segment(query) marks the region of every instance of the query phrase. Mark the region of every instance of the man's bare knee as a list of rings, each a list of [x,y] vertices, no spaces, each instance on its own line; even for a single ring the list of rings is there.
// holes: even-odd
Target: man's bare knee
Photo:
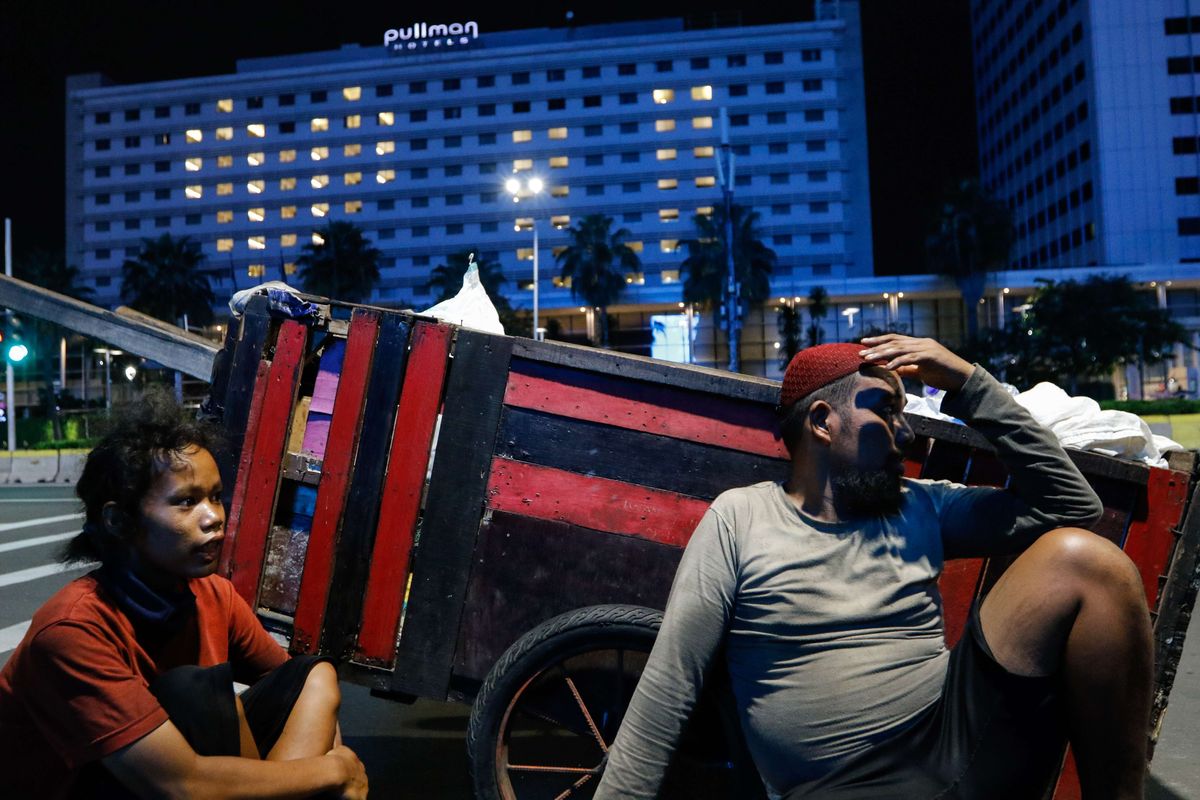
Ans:
[[[1145,603],[1140,574],[1131,559],[1114,543],[1090,531],[1078,528],[1060,528],[1042,535],[1027,551],[1031,557],[1045,560],[1054,581],[1069,581],[1079,593],[1081,602],[1098,592],[1114,598]]]

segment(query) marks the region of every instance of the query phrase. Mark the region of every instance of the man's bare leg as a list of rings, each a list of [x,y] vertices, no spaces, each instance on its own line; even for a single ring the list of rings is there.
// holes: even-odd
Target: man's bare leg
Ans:
[[[1012,564],[986,598],[980,612],[983,633],[998,662],[1012,673],[1030,676],[1060,674],[1063,679],[1068,728],[1085,800],[1140,800],[1143,795],[1147,734],[1152,689],[1153,647],[1150,620],[1143,587],[1135,566],[1114,544],[1091,532],[1068,528],[1047,532]]]
[[[323,755],[340,742],[337,715],[341,698],[335,669],[326,661],[315,665],[308,674],[303,688],[288,718],[283,731],[267,756],[267,760],[290,760]]]

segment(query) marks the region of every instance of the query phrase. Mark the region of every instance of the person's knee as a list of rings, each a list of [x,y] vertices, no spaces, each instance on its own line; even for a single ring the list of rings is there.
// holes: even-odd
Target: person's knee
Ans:
[[[308,698],[336,711],[340,705],[341,698],[336,669],[329,662],[320,662],[312,667],[306,679],[302,693]]]
[[[1035,544],[1041,555],[1052,563],[1054,579],[1072,581],[1085,596],[1099,591],[1130,601],[1145,603],[1144,592],[1137,568],[1130,558],[1114,543],[1090,531],[1078,528],[1059,528],[1042,536]]]

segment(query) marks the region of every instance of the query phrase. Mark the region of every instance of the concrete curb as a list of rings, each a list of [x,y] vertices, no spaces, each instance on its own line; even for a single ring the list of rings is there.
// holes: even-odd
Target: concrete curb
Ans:
[[[17,450],[12,455],[12,465],[5,481],[8,484],[24,484],[53,483],[58,472],[59,464],[59,454],[58,450],[36,451],[25,451]]]
[[[59,450],[59,457],[58,470],[54,479],[54,483],[75,484],[81,476],[88,452],[87,450]]]

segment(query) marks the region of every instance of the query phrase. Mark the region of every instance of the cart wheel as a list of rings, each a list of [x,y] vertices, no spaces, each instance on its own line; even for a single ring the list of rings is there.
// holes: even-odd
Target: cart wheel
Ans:
[[[605,605],[568,612],[533,629],[512,645],[491,669],[473,706],[466,738],[476,799],[482,800],[585,800],[593,796],[613,741],[647,659],[662,620],[661,612],[635,606]],[[702,701],[690,723],[662,797],[699,799],[753,796],[733,789],[736,779],[729,754],[741,743],[735,720],[714,702]]]

